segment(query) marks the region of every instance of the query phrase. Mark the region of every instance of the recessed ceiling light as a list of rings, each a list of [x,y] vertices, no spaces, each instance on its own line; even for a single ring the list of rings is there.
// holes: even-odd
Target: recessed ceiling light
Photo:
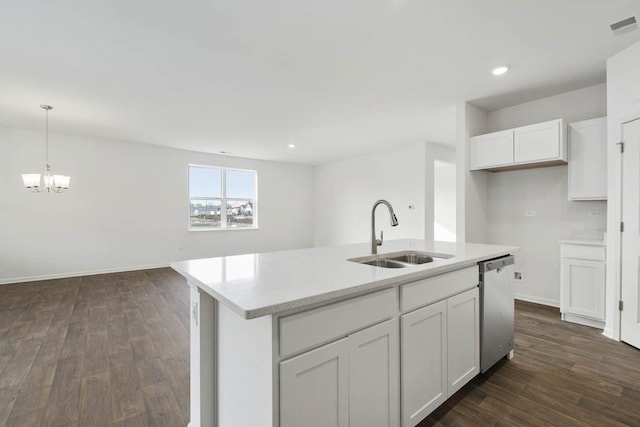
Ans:
[[[497,67],[492,70],[492,74],[496,76],[502,75],[506,73],[509,69],[509,67],[507,66],[501,66]]]
[[[287,145],[289,146],[288,147],[292,149],[296,147],[296,145],[292,143],[291,143]]]

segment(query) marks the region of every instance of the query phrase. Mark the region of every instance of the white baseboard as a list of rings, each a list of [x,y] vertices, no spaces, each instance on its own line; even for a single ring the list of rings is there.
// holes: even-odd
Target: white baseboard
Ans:
[[[95,270],[79,272],[59,273],[49,275],[33,276],[21,277],[4,279],[0,279],[0,285],[3,285],[15,283],[21,283],[37,281],[57,279],[104,274],[142,270],[171,267],[169,263],[160,264],[137,266],[125,267]]]
[[[519,300],[530,302],[543,305],[559,308],[560,306],[559,301],[528,295],[516,293],[514,297]]]
[[[616,341],[620,341],[619,337],[616,337],[612,328],[606,326],[601,334],[608,338]]]

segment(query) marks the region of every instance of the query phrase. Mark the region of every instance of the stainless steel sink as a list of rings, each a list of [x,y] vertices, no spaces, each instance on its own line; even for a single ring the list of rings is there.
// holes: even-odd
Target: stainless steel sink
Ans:
[[[358,261],[362,264],[372,265],[372,266],[388,268],[403,268],[407,266],[406,264],[400,262],[396,262],[391,260],[385,259],[371,259],[373,260],[365,261]]]
[[[427,252],[413,251],[403,251],[386,254],[382,254],[350,259],[348,261],[385,268],[400,268],[433,262],[442,259],[452,258],[454,255]]]
[[[434,261],[434,258],[430,256],[414,253],[410,254],[407,254],[394,257],[388,259],[407,263],[412,264],[422,264],[432,262]]]

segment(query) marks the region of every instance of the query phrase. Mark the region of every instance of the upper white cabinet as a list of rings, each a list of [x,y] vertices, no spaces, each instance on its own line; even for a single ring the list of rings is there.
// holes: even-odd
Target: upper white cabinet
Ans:
[[[481,169],[491,167],[510,165],[513,163],[514,155],[513,139],[514,135],[513,130],[507,130],[493,133],[472,138],[471,150],[472,162],[472,169]]]
[[[607,200],[607,136],[606,117],[592,119],[568,124],[569,148],[568,185],[568,199],[573,201],[586,200]]]
[[[485,169],[492,170],[507,170],[540,166],[563,164],[567,162],[567,149],[564,136],[562,119],[550,121],[498,132],[477,136],[470,138],[470,170],[477,170]]]
[[[563,143],[562,132],[562,119],[545,122],[514,129],[514,163],[529,163],[545,161],[562,160],[566,161],[567,158],[566,147]]]

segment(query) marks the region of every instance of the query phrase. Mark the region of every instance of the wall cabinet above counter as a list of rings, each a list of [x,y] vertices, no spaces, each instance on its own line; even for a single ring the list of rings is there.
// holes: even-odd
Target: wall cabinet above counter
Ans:
[[[567,164],[567,148],[563,119],[554,120],[492,133],[476,136],[470,138],[470,170],[486,170],[495,171],[521,169],[536,167]]]
[[[569,148],[568,185],[568,199],[573,201],[590,200],[607,200],[607,117],[602,117],[568,124]]]

